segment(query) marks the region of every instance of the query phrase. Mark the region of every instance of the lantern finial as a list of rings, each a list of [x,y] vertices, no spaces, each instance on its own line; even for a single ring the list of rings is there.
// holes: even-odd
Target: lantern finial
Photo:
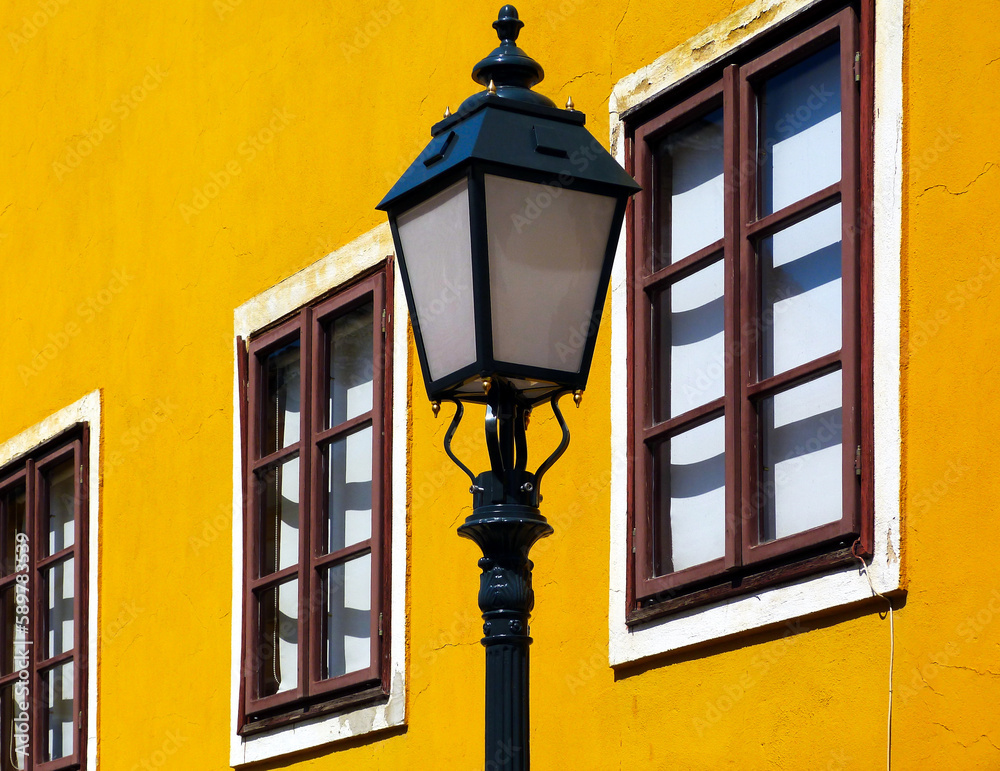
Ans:
[[[541,66],[515,44],[524,23],[518,19],[517,9],[512,5],[505,5],[500,10],[497,21],[493,23],[501,44],[473,68],[473,80],[485,86],[492,80],[496,85],[499,95],[503,96],[505,87],[515,91],[509,95],[518,98],[525,98],[519,91],[527,90],[543,80],[544,74]]]
[[[519,20],[517,9],[512,5],[509,4],[502,7],[499,12],[497,21],[492,25],[497,32],[498,37],[502,43],[514,43],[519,35],[520,30],[525,24]]]

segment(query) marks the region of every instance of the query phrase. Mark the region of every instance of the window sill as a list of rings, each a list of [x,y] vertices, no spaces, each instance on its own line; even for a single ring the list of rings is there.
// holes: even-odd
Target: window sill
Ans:
[[[266,726],[254,726],[254,730],[238,736],[239,742],[231,751],[230,766],[237,767],[285,756],[293,753],[317,748],[342,740],[367,736],[405,725],[405,713],[402,676],[400,672],[388,697],[377,688],[380,698],[372,697],[365,701],[360,700],[348,704],[346,698],[342,703],[329,702],[322,705],[324,710],[298,716],[284,715],[273,717],[274,721]]]
[[[871,601],[873,594],[867,578],[852,557],[852,564],[749,594],[722,600],[708,606],[677,608],[668,616],[663,612],[632,618],[629,623],[612,624],[609,649],[611,667],[627,665],[658,656],[785,624],[792,625],[804,618]],[[901,591],[899,562],[885,563],[876,558],[868,567],[875,590],[883,595]],[[621,613],[621,608],[612,592],[612,613]],[[874,611],[884,610],[884,605],[873,606]]]
[[[626,618],[626,625],[633,628],[654,620],[694,608],[756,592],[797,579],[837,569],[851,564],[858,566],[857,558],[852,555],[850,547],[845,547],[778,565],[762,571],[730,577],[721,576],[702,582],[703,586],[692,590],[683,588],[664,591],[662,595],[640,600],[638,607],[630,611]]]
[[[240,729],[239,734],[244,737],[266,734],[272,730],[337,713],[347,713],[363,707],[384,705],[388,702],[389,694],[380,686],[373,686],[360,691],[349,693],[333,698],[328,698],[319,702],[294,705],[280,709],[274,714],[248,719]]]

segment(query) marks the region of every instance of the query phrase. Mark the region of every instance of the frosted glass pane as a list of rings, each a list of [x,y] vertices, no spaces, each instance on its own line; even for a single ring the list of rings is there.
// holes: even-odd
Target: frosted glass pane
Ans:
[[[263,474],[258,474],[259,498],[262,508],[260,541],[261,577],[298,563],[299,553],[299,458],[295,457],[277,466],[268,468]]]
[[[723,238],[724,221],[724,193],[723,112],[720,108],[667,137],[656,149],[656,182],[658,199],[659,239],[653,261],[654,271],[679,260]]]
[[[328,328],[329,349],[328,354],[327,427],[331,427],[372,410],[374,365],[373,352],[373,303],[368,303],[334,320]]]
[[[841,126],[840,47],[838,42],[765,81],[760,93],[761,146],[761,215],[767,215],[839,181],[841,177]]]
[[[777,374],[840,349],[842,337],[841,205],[837,204],[762,241],[760,247],[762,302],[762,364],[765,377]]]
[[[654,299],[655,349],[658,360],[654,370],[654,419],[660,421],[675,417],[724,395],[725,374],[724,327],[724,270],[721,260],[677,282],[668,290],[661,291]],[[670,348],[669,358],[664,355],[668,340]]]
[[[261,697],[295,689],[297,685],[298,663],[298,581],[294,579],[261,593],[259,609],[260,630],[259,651],[259,690]]]
[[[474,362],[476,358],[468,187],[467,180],[462,180],[398,217],[397,227],[403,253],[402,257],[407,272],[431,376],[436,380]]]
[[[838,371],[763,400],[760,411],[763,431],[763,486],[760,497],[760,536],[762,541],[770,541],[838,520],[842,517],[842,376]]]
[[[324,647],[324,678],[330,678],[369,667],[371,662],[371,554],[360,557],[329,569],[325,579],[326,615]]]
[[[609,237],[616,201],[606,197],[550,186],[485,175],[494,353],[498,360],[571,372],[579,372],[588,331],[600,320],[592,318],[601,271]]]
[[[675,436],[658,447],[655,455],[654,490],[659,514],[654,526],[654,571],[658,576],[704,563],[725,556],[725,419],[720,417]]]
[[[331,443],[327,449],[327,533],[326,552],[331,553],[371,537],[372,505],[372,428],[369,427]]]
[[[73,649],[74,645],[74,559],[70,558],[44,570],[46,601],[46,631],[44,657],[52,657]]]
[[[261,453],[263,457],[298,441],[300,436],[300,345],[297,341],[268,355],[264,362],[264,393],[262,398]]]
[[[42,677],[44,694],[46,702],[43,736],[44,746],[43,758],[46,762],[72,755],[74,744],[74,671],[72,662],[67,662],[45,672]]]
[[[53,554],[74,544],[74,513],[75,491],[74,473],[75,461],[71,458],[58,464],[46,474],[47,486],[48,528],[48,554]]]
[[[27,536],[26,511],[26,487],[20,486],[0,493],[0,509],[3,545],[2,558],[2,575],[9,575],[17,572],[18,566],[19,547],[18,536]],[[21,567],[26,567],[26,552],[23,547],[27,542],[22,539],[20,552],[21,562]]]

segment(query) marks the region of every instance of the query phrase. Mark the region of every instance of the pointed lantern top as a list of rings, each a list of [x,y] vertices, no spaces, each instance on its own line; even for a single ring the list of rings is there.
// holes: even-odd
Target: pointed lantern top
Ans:
[[[541,65],[516,45],[516,41],[524,24],[519,18],[516,8],[512,5],[505,5],[500,9],[497,20],[492,25],[496,31],[501,44],[473,67],[472,78],[483,86],[488,86],[491,81],[496,85],[497,95],[529,100],[536,103],[539,97],[549,103],[547,98],[530,92],[531,87],[541,82],[545,76]]]

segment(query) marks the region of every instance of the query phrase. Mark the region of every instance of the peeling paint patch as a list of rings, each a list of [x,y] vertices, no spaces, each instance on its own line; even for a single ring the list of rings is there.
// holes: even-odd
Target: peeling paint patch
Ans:
[[[619,81],[613,90],[612,103],[619,112],[626,110],[655,95],[662,86],[654,90],[652,83],[674,83],[707,65],[747,39],[780,22],[810,4],[810,0],[756,0],[661,56],[653,62]]]
[[[701,46],[695,48],[692,52],[695,58],[703,58],[705,54],[710,54],[715,46],[715,41],[709,41],[709,42]]]
[[[352,279],[366,269],[374,266],[395,252],[388,224],[384,223],[368,232],[240,306],[235,312],[235,335],[246,337],[253,331],[305,304],[313,298]]]
[[[768,26],[773,18],[777,15],[778,11],[776,8],[769,8],[751,19],[741,24],[735,29],[731,30],[727,35],[726,39],[728,43],[734,36],[740,41],[762,29]]]

